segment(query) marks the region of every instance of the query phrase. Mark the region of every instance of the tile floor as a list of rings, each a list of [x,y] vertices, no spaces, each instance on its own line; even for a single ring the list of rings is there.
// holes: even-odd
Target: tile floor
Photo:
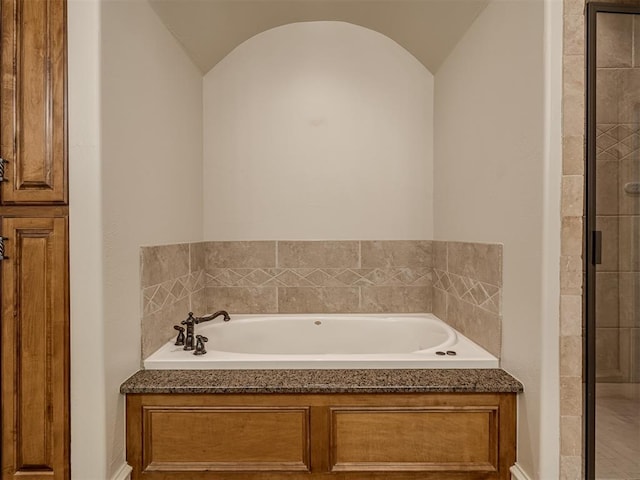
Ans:
[[[596,476],[597,480],[640,480],[640,383],[615,384],[611,383],[597,383],[596,398]]]

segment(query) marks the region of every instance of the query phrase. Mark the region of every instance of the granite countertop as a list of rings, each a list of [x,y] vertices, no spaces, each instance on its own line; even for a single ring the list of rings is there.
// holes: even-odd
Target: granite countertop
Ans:
[[[120,388],[122,394],[163,393],[234,393],[426,393],[430,392],[507,393],[523,393],[523,384],[501,369],[364,369],[342,370],[280,370],[140,370],[123,383]]]

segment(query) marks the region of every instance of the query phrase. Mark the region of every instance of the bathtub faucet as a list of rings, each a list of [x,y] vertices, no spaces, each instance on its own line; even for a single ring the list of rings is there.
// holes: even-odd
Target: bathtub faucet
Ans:
[[[216,318],[221,315],[223,316],[223,321],[228,322],[230,319],[230,317],[226,310],[220,310],[210,315],[201,317],[196,317],[196,324],[212,320]]]
[[[197,349],[198,345],[194,345],[196,336],[195,335],[195,325],[204,322],[212,320],[221,315],[223,316],[223,321],[227,322],[231,319],[229,315],[224,309],[210,315],[201,317],[194,317],[193,312],[189,312],[187,318],[180,323],[186,326],[186,334],[184,328],[177,325],[173,327],[179,332],[176,340],[175,345],[184,345],[183,349],[188,351],[195,350],[197,351],[195,353],[200,355],[207,352],[203,349]]]

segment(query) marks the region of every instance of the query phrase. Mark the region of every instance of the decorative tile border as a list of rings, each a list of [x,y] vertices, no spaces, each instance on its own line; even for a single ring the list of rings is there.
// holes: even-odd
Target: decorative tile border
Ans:
[[[501,288],[497,286],[486,283],[467,277],[436,269],[434,272],[435,276],[434,287],[452,295],[458,299],[466,302],[492,313],[501,314]]]
[[[247,287],[274,286],[279,287],[341,287],[364,286],[430,286],[432,282],[432,270],[428,268],[404,268],[356,269],[329,268],[265,269],[209,269],[206,276],[206,286]]]
[[[640,148],[640,124],[596,124],[596,161],[636,159]]]
[[[203,269],[199,271],[170,280],[157,285],[146,287],[142,289],[143,305],[143,315],[147,315],[155,313],[165,308],[173,305],[180,300],[187,298],[191,295],[197,293],[205,288],[205,274]]]

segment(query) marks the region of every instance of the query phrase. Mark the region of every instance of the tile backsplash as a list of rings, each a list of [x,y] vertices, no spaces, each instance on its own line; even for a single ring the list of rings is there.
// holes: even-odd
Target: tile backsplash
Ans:
[[[145,247],[141,248],[142,310],[142,354],[144,359],[173,335],[173,328],[190,310],[199,315],[221,309],[234,313],[409,313],[432,312],[495,354],[499,354],[500,340],[500,306],[502,282],[501,246],[480,244],[413,240],[409,241],[225,241]],[[496,333],[497,340],[484,338]],[[463,315],[470,315],[469,319],[461,320]]]
[[[170,338],[174,325],[185,317],[185,312],[206,310],[204,258],[204,243],[193,243],[145,247],[141,248],[140,259],[141,284],[142,344],[142,354],[144,359]]]
[[[502,244],[488,244],[433,241],[434,259],[433,312],[438,317],[495,355],[500,357],[501,345],[502,305]]]
[[[206,291],[210,309],[226,308],[237,313],[346,313],[395,311],[400,312],[422,312],[431,310],[432,264],[431,241],[276,241],[270,242],[207,242]]]

